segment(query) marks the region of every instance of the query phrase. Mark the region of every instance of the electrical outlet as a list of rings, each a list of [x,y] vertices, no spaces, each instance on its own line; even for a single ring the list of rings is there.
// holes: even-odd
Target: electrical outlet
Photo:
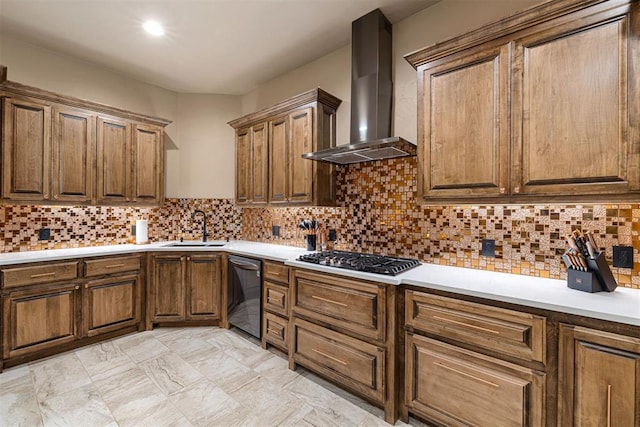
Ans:
[[[279,237],[280,235],[280,226],[276,225],[273,225],[272,228],[272,236],[275,237]]]
[[[39,239],[39,240],[43,241],[47,241],[50,240],[51,236],[51,232],[49,228],[41,228],[38,233]]]
[[[491,239],[482,239],[482,244],[481,255],[495,258],[495,240]]]
[[[328,240],[333,242],[337,240],[337,233],[335,229],[329,229],[329,235],[328,238],[330,239]]]
[[[131,228],[131,235],[134,236],[136,235],[136,225],[132,225]]]
[[[633,268],[634,264],[633,247],[629,246],[613,246],[613,266],[623,268]]]

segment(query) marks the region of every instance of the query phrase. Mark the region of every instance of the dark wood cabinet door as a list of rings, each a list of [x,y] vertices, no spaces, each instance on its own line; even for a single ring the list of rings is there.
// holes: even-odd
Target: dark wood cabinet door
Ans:
[[[187,320],[215,320],[220,318],[221,314],[220,308],[221,304],[221,259],[220,255],[189,255],[187,259],[188,307]]]
[[[251,198],[250,191],[251,173],[252,169],[251,160],[251,137],[249,129],[241,129],[236,132],[236,203],[241,204],[245,204],[249,202]]]
[[[160,127],[148,125],[136,124],[133,127],[133,150],[132,155],[133,159],[132,172],[132,201],[140,203],[161,204],[163,197],[164,177],[162,173],[163,169],[163,131]]]
[[[251,183],[252,193],[252,204],[266,204],[268,196],[268,128],[267,123],[262,123],[251,128],[252,177]]]
[[[576,326],[560,325],[559,346],[559,364],[558,425],[593,426],[640,426],[640,339],[608,333]]]
[[[279,204],[286,203],[288,198],[289,164],[289,116],[285,116],[270,121],[269,126],[269,141],[270,145],[269,152],[269,202],[273,204]]]
[[[85,291],[83,299],[83,333],[89,337],[131,326],[139,325],[141,318],[140,276],[135,274],[111,277],[90,281],[84,284]]]
[[[97,121],[97,198],[98,202],[131,202],[130,186],[131,178],[131,124],[119,119],[103,117],[99,117]]]
[[[290,135],[288,161],[289,161],[289,175],[288,198],[291,203],[311,203],[313,199],[313,174],[315,162],[310,161],[302,158],[303,154],[313,151],[313,108],[307,108],[302,110],[294,112],[290,114]]]
[[[68,201],[87,202],[92,200],[94,196],[94,175],[96,122],[94,115],[87,111],[64,107],[55,107],[53,115],[52,148],[52,192],[54,201]]]
[[[636,4],[625,8],[635,11],[621,14],[609,12],[551,27],[516,42],[514,63],[513,92],[514,142],[513,158],[514,194],[562,196],[598,194],[621,194],[640,189],[640,151],[637,146],[640,139],[640,99],[638,88],[640,76],[640,7]]]
[[[7,199],[31,201],[50,200],[51,141],[51,109],[48,105],[30,100],[29,101],[18,98],[3,98],[2,152],[2,197]]]
[[[2,325],[3,331],[2,354],[3,359],[27,355],[42,350],[53,348],[76,340],[79,336],[79,332],[76,317],[79,312],[79,285],[75,283],[66,283],[58,285],[40,287],[36,289],[15,291],[3,297],[3,304]]]
[[[151,293],[151,321],[181,321],[186,319],[186,304],[185,265],[186,257],[179,255],[159,255],[153,257]]]
[[[418,69],[419,100],[418,115],[420,122],[418,140],[418,196],[420,201],[492,197],[508,193],[508,162],[509,136],[508,103],[509,49],[505,46],[492,48],[483,47],[467,53],[463,56],[457,55],[434,66],[425,66]]]

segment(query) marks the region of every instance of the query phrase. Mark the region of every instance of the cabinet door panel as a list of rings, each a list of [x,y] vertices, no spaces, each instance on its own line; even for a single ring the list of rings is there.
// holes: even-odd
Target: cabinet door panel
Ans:
[[[188,297],[189,301],[188,319],[195,320],[211,320],[220,318],[221,265],[220,257],[216,255],[191,255],[188,260],[188,273],[189,293]]]
[[[130,124],[122,120],[99,117],[97,124],[97,194],[98,201],[109,202],[119,202],[130,201],[129,184],[131,180],[131,166],[130,161],[131,133]]]
[[[269,125],[270,144],[269,167],[270,178],[269,189],[269,202],[274,204],[287,202],[288,192],[288,183],[289,157],[288,153],[289,149],[288,145],[289,135],[289,117],[285,116],[271,121]]]
[[[268,193],[268,129],[267,125],[263,123],[252,127],[251,131],[252,173],[252,179],[251,183],[252,189],[252,203],[257,204],[267,203]]]
[[[54,109],[52,146],[53,170],[52,180],[53,200],[89,202],[93,197],[95,137],[95,118],[91,113],[62,107]]]
[[[140,321],[139,275],[134,275],[124,276],[91,281],[85,284],[85,292],[83,309],[84,331],[87,336],[92,336],[129,326],[137,325]]]
[[[153,305],[152,318],[154,321],[175,320],[185,320],[185,276],[184,267],[185,261],[184,257],[178,256],[155,256],[153,263],[153,284],[152,295]]]
[[[508,158],[508,137],[507,82],[509,58],[508,46],[472,53],[462,58],[446,62],[441,65],[423,70],[420,84],[423,97],[419,114],[423,123],[423,135],[419,136],[419,185],[420,197],[427,200],[431,198],[458,198],[500,195],[507,192],[508,169],[506,165]]]
[[[640,357],[640,339],[602,332],[585,328],[566,325],[560,325],[559,372],[558,425],[603,426],[636,426],[640,425]]]
[[[521,128],[515,127],[514,172],[518,182],[514,190],[529,194],[563,195],[599,193],[623,193],[640,186],[638,179],[639,154],[630,148],[631,122],[629,103],[638,103],[630,79],[637,78],[629,61],[639,61],[630,56],[633,39],[629,31],[629,17],[622,16],[602,23],[594,22],[566,25],[550,32],[543,32],[520,41],[516,46],[515,70],[522,70],[514,75],[514,123],[521,123]]]
[[[73,341],[77,338],[77,330],[76,321],[78,286],[74,284],[65,284],[44,290],[12,292],[4,298],[3,329],[3,358],[15,357],[35,352]]]
[[[163,175],[159,172],[162,170],[163,154],[163,133],[160,128],[152,126],[147,126],[136,124],[133,129],[133,147],[134,151],[133,156],[134,160],[133,167],[133,201],[153,203],[160,203],[162,200]]]
[[[51,108],[46,105],[14,98],[4,98],[3,103],[4,114],[2,134],[3,178],[2,194],[3,198],[18,200],[46,200],[50,198],[51,136]]]
[[[316,163],[302,158],[303,154],[313,151],[313,136],[312,132],[313,120],[313,108],[307,108],[290,114],[290,136],[289,171],[290,175],[289,190],[289,200],[294,203],[311,202],[313,197],[313,169]]]
[[[247,203],[251,198],[250,191],[251,169],[251,136],[248,129],[237,130],[236,137],[236,203]]]

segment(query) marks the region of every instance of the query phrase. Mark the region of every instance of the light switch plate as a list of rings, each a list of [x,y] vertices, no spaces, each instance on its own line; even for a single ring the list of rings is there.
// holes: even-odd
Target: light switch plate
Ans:
[[[481,255],[495,258],[495,240],[493,239],[482,239],[482,244]]]

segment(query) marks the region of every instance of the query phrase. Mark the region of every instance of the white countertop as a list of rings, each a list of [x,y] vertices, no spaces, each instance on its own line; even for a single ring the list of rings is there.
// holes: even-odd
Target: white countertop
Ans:
[[[223,251],[234,254],[283,262],[291,266],[354,278],[396,285],[405,284],[431,289],[436,289],[471,296],[582,316],[640,326],[640,290],[619,287],[613,292],[601,292],[592,294],[567,288],[565,281],[481,270],[426,264],[396,276],[386,276],[306,263],[296,260],[299,255],[307,253],[305,249],[272,244],[244,241],[223,242],[223,247],[174,247],[166,246],[172,242],[162,242],[143,245],[130,244],[21,252],[0,254],[0,266],[6,265],[138,252],[174,251]]]

